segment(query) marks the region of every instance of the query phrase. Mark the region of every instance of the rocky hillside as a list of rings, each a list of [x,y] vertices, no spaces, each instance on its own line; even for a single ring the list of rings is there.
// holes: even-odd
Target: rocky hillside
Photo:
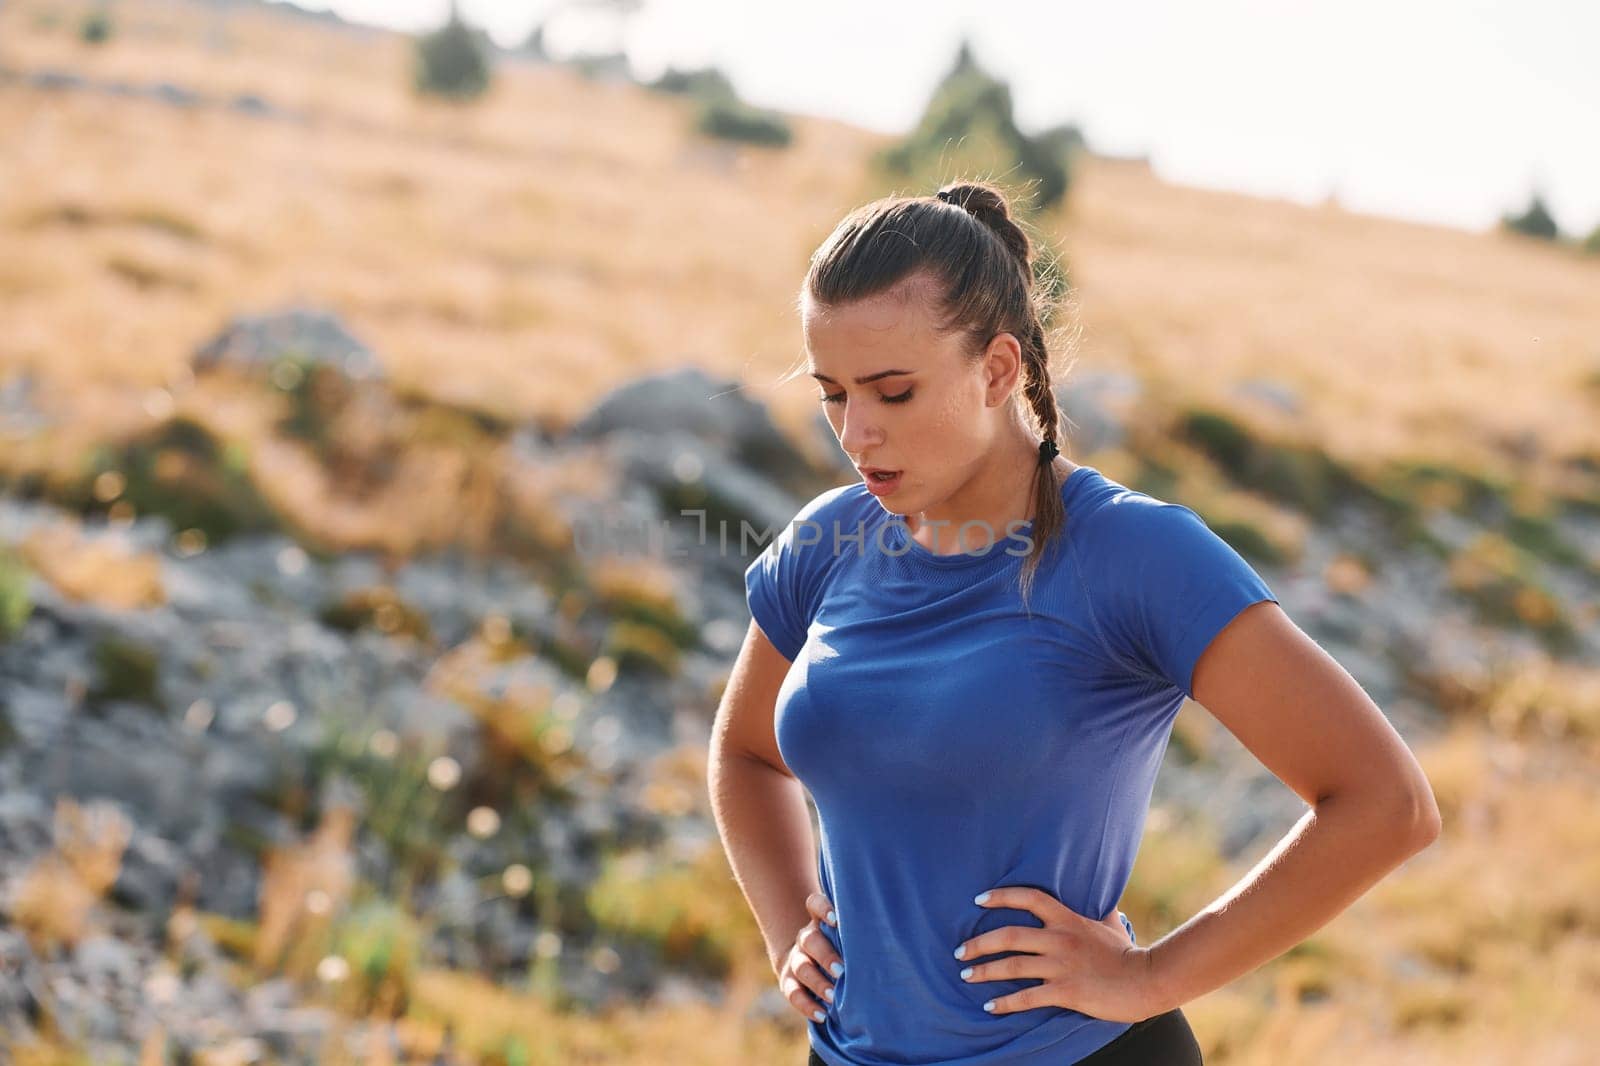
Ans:
[[[882,137],[800,116],[790,150],[736,148],[694,135],[675,101],[550,64],[508,60],[492,97],[466,112],[410,98],[403,38],[255,5],[125,1],[111,42],[88,49],[75,30],[85,5],[12,2],[0,12],[0,591],[0,1039],[19,1062],[798,1062],[805,1034],[777,991],[705,806],[708,725],[745,624],[740,529],[775,530],[813,493],[851,477],[807,389],[766,389],[798,353],[792,302],[806,256],[846,207],[874,194],[860,163]],[[1597,265],[1536,244],[1173,186],[1136,164],[1088,157],[1066,208],[1040,221],[1069,254],[1079,346],[1056,391],[1073,425],[1069,454],[1138,489],[1189,504],[1258,566],[1295,620],[1346,666],[1425,759],[1446,815],[1446,835],[1349,916],[1261,973],[1186,1008],[1216,1063],[1583,1061],[1600,992],[1600,804],[1600,308]],[[1194,913],[1248,869],[1305,808],[1202,710],[1181,713],[1125,909],[1146,942]]]
[[[311,1062],[338,1018],[324,995],[300,1003],[305,986],[359,988],[345,1005],[405,1007],[425,964],[506,981],[532,972],[555,1001],[577,1010],[678,995],[724,1004],[727,980],[753,945],[706,810],[703,762],[710,717],[747,618],[739,575],[759,541],[737,550],[738,530],[774,530],[843,471],[813,468],[737,385],[689,368],[621,385],[563,433],[493,420],[397,394],[337,317],[305,308],[238,320],[198,349],[169,410],[123,440],[108,440],[76,482],[16,479],[0,502],[0,537],[23,608],[0,649],[0,840],[14,989],[5,1022],[21,1028],[42,1017],[107,1054],[138,1045],[156,1023],[180,1049],[213,1047],[220,1032]],[[1455,706],[1520,690],[1531,714],[1600,657],[1595,620],[1600,511],[1571,499],[1542,525],[1519,512],[1505,489],[1442,468],[1356,470],[1256,439],[1215,411],[1173,410],[1129,376],[1082,374],[1059,394],[1085,448],[1111,473],[1164,494],[1173,465],[1202,468],[1304,516],[1291,550],[1254,527],[1212,521],[1258,564],[1291,615],[1346,665],[1411,739],[1438,734]],[[1186,710],[1157,789],[1158,819],[1205,823],[1226,860],[1264,849],[1304,808],[1241,750]],[[462,501],[443,526],[426,508],[406,531],[367,528],[361,511],[303,522],[256,475],[273,447],[332,499],[367,501],[432,489]],[[1467,579],[1456,571],[1488,542],[1535,560],[1526,571],[1498,569],[1488,548]],[[52,415],[30,404],[24,382],[10,386],[12,424],[45,426]],[[679,899],[655,913],[646,899],[674,881],[693,894],[715,886],[700,910]],[[746,1008],[782,1016],[769,990]],[[1416,501],[1449,490],[1453,503],[1429,510]]]

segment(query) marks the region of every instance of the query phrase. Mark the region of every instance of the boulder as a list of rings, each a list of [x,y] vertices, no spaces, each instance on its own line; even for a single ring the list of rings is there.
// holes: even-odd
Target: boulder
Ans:
[[[198,373],[224,366],[267,377],[282,358],[293,357],[315,366],[329,366],[353,381],[379,380],[385,375],[373,352],[351,333],[337,314],[314,308],[292,308],[287,310],[235,316],[220,333],[196,349],[190,365]]]
[[[744,386],[736,380],[714,377],[698,367],[686,367],[630,381],[602,397],[595,407],[570,429],[573,439],[590,441],[621,434],[644,441],[672,433],[684,433],[695,437],[730,460],[787,483],[801,482],[812,474],[804,457],[778,429],[765,405],[744,394]]]

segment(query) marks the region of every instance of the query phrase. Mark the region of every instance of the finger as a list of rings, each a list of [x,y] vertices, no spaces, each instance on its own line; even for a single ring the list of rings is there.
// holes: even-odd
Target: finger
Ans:
[[[1039,985],[987,1001],[984,1005],[985,1010],[994,1014],[1012,1013],[1021,1010],[1053,1005],[1046,990],[1048,986]]]
[[[1009,979],[1036,978],[1048,980],[1059,978],[1062,973],[1062,964],[1057,958],[1041,955],[1019,955],[992,962],[969,966],[961,970],[959,976],[968,983]]]
[[[1018,951],[1046,953],[1057,949],[1060,935],[1059,930],[1027,926],[1005,926],[985,932],[958,945],[953,957],[971,962],[983,956],[1003,951]]]
[[[825,1021],[826,1015],[824,1006],[801,982],[791,971],[780,982],[780,989],[790,1005],[809,1020],[820,1022]]]
[[[805,987],[817,998],[831,1004],[835,995],[833,983],[816,963],[810,959],[803,958],[794,965],[793,971]]]
[[[830,901],[821,892],[809,894],[806,900],[806,907],[809,913],[820,921],[826,922],[831,925],[837,926],[837,918]]]
[[[1027,886],[1004,886],[991,889],[976,896],[973,902],[984,907],[1004,907],[1029,911],[1038,917],[1048,925],[1060,920],[1065,914],[1075,914],[1054,896],[1039,889]]]
[[[841,957],[826,936],[817,928],[811,927],[802,932],[798,947],[836,980],[843,972],[843,963]]]

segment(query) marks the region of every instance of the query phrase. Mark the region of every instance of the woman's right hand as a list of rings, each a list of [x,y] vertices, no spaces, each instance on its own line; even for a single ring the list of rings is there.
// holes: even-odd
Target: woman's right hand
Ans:
[[[820,927],[825,922],[837,928],[837,919],[827,898],[821,892],[807,896],[806,908],[814,917],[801,928],[783,961],[778,976],[779,986],[789,1003],[810,1021],[822,1022],[825,1018],[825,1005],[832,1002],[834,981],[842,970],[843,962]]]

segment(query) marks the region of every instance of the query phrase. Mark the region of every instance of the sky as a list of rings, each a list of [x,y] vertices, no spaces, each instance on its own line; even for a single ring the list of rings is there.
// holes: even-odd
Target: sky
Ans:
[[[966,35],[980,64],[1011,84],[1018,124],[1026,131],[1075,122],[1096,152],[1149,158],[1157,174],[1169,181],[1312,203],[1334,196],[1348,210],[1472,229],[1488,228],[1539,190],[1564,233],[1582,237],[1600,224],[1600,7],[1594,0],[1257,0],[989,1],[921,0],[911,3],[815,0],[801,6],[733,0],[647,0],[619,33],[547,1],[458,0],[463,16],[509,47],[548,17],[548,45],[558,56],[622,43],[637,77],[651,78],[667,67],[719,66],[751,104],[836,118],[889,134],[909,129]],[[333,10],[348,19],[412,31],[440,23],[450,0],[296,0],[302,7]]]

